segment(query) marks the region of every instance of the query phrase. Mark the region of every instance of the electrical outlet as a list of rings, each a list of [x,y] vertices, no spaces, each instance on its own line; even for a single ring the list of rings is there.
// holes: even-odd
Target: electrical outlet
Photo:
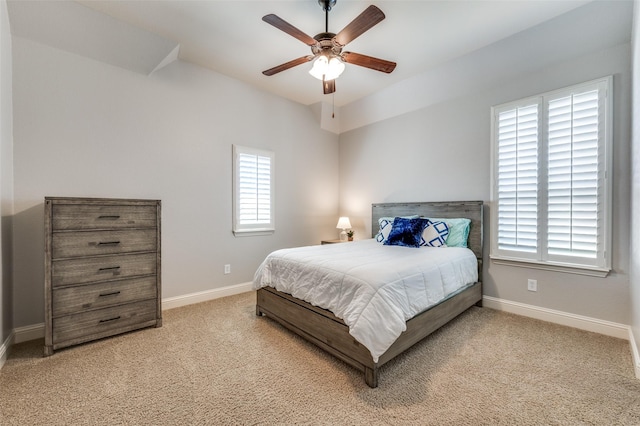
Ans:
[[[224,274],[230,274],[231,272],[231,265],[229,264],[225,264],[224,267]]]
[[[535,292],[537,291],[537,280],[533,279],[528,279],[528,283],[527,283],[529,292],[530,291]]]

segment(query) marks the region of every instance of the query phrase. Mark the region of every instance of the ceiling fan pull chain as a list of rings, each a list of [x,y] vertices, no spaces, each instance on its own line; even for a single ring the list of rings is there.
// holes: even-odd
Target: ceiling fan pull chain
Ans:
[[[335,92],[333,92],[332,97],[332,119],[335,118],[335,113],[334,115],[335,109]]]

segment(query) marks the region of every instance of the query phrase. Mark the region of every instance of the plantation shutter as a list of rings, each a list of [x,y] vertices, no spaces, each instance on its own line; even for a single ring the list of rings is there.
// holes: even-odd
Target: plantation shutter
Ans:
[[[257,155],[240,154],[239,161],[239,223],[243,225],[254,224],[269,224],[271,217],[271,199],[270,195],[271,191],[271,161],[269,157]]]
[[[596,80],[497,106],[492,108],[493,163],[492,190],[492,230],[491,257],[494,262],[528,267],[535,262],[540,268],[605,277],[611,267],[611,180],[607,170],[611,168],[612,136],[611,127],[613,78],[609,76]]]
[[[235,234],[251,235],[256,233],[271,232],[275,229],[274,222],[273,199],[273,178],[274,156],[273,152],[238,146],[234,144],[234,222],[233,230]]]
[[[580,93],[574,93],[552,99],[548,102],[548,227],[547,236],[549,257],[554,255],[593,258],[598,256],[598,237],[601,233],[602,221],[599,212],[602,207],[599,190],[602,186],[601,170],[603,166],[599,148],[602,144],[599,123],[603,121],[599,105],[599,90],[591,90]]]
[[[498,160],[497,173],[498,219],[499,223],[498,236],[498,244],[501,249],[532,253],[537,253],[538,165],[538,117],[539,103],[535,103],[499,112],[497,118],[497,140]]]

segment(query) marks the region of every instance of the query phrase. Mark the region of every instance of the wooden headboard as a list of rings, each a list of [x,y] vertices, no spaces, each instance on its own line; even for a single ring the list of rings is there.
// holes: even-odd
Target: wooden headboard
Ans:
[[[468,246],[474,253],[478,259],[480,273],[482,270],[483,248],[483,201],[458,201],[456,202],[420,202],[398,203],[380,203],[372,204],[372,237],[375,237],[379,229],[378,220],[381,217],[390,217],[414,215],[418,215],[423,217],[442,218],[467,218],[471,220],[468,242]]]

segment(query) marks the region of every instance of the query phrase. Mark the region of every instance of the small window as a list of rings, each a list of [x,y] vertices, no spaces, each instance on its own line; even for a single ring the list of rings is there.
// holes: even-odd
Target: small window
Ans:
[[[492,108],[493,172],[492,246],[491,257],[496,262],[522,263],[530,268],[532,263],[547,269],[569,271],[605,277],[611,267],[611,185],[609,173],[611,157],[611,98],[612,76]]]
[[[274,213],[274,153],[269,151],[233,145],[233,171],[234,175],[233,182],[233,231],[236,236],[260,235],[269,234],[275,232]]]

